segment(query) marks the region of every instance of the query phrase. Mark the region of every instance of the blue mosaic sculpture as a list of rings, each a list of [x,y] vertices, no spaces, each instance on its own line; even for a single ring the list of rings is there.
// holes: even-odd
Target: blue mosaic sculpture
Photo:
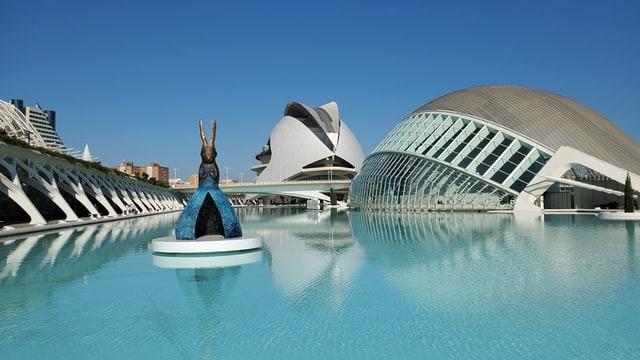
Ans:
[[[205,135],[203,120],[199,124],[202,143],[201,156],[202,161],[199,170],[199,184],[198,188],[184,209],[176,224],[176,239],[187,240],[193,240],[205,235],[221,235],[225,238],[242,237],[242,232],[235,213],[226,197],[219,188],[219,169],[216,162],[217,153],[215,148],[216,124],[215,119],[212,124],[212,137],[209,143]]]

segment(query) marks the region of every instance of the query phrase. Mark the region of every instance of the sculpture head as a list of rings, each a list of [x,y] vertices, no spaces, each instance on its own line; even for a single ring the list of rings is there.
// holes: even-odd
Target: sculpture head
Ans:
[[[204,122],[200,119],[199,125],[200,131],[200,135],[202,142],[201,154],[202,164],[214,164],[217,154],[215,147],[215,141],[217,125],[215,120],[213,120],[212,125],[212,133],[211,142],[208,141],[204,131]]]

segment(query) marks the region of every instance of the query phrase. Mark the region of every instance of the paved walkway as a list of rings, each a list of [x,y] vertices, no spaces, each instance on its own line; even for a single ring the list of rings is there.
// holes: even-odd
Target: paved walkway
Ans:
[[[8,226],[0,230],[0,241],[10,240],[9,237],[13,238],[17,235],[21,235],[33,233],[48,232],[56,232],[57,230],[74,227],[83,226],[100,223],[129,219],[155,215],[165,214],[169,213],[183,211],[181,210],[169,210],[167,211],[152,212],[130,215],[120,215],[112,217],[103,216],[102,218],[84,218],[78,221],[66,222],[58,220],[50,222],[44,225],[17,224]]]

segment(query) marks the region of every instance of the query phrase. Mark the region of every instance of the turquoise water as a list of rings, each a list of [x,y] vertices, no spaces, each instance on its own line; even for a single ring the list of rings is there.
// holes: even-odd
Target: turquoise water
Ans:
[[[154,257],[148,249],[151,238],[168,235],[178,215],[165,215],[108,223],[0,243],[0,359],[212,359],[317,359],[428,358],[459,359],[640,358],[640,224],[602,221],[590,215],[555,215],[540,219],[516,219],[510,215],[437,213],[428,215],[345,213],[309,213],[285,209],[241,210],[240,215],[244,233],[258,233],[264,237],[264,250],[221,257]],[[227,266],[214,268],[189,268],[196,266]]]

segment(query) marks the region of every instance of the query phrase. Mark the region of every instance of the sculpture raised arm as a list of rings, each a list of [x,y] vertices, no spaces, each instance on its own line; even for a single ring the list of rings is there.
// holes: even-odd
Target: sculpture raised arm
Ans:
[[[199,127],[201,140],[203,145],[209,144],[208,143],[205,135],[204,128],[204,124],[203,120],[200,120],[199,123]]]
[[[204,125],[203,121],[200,121],[200,135],[202,142],[201,154],[202,164],[213,164],[217,155],[217,152],[215,146],[216,127],[217,129],[215,119],[212,124],[212,138],[210,142],[206,137],[204,131]]]
[[[215,143],[217,128],[217,123],[215,119],[212,122],[212,134],[211,143],[214,147],[215,149]]]

